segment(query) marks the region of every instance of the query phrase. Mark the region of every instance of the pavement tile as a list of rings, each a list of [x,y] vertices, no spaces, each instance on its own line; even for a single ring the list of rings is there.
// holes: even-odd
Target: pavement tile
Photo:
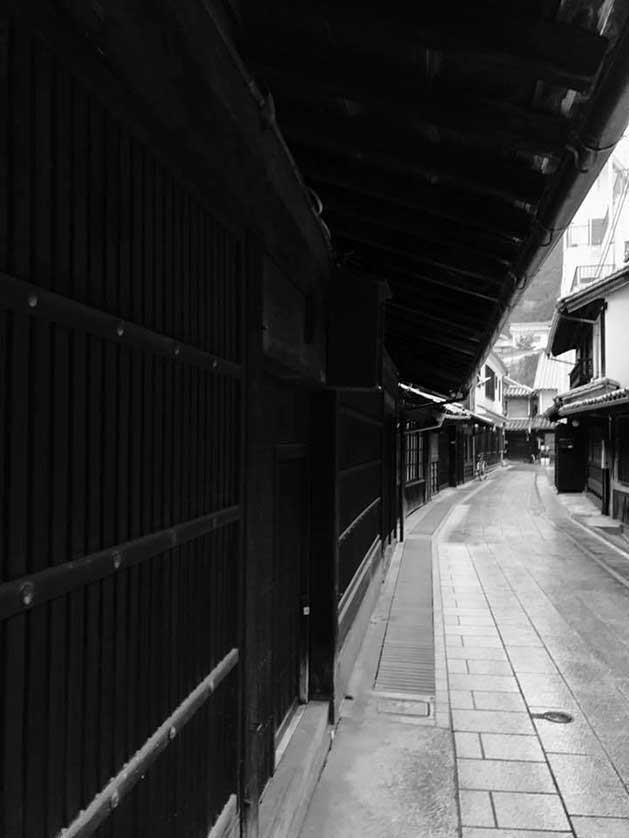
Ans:
[[[518,673],[531,673],[536,674],[557,673],[557,668],[552,659],[544,649],[533,647],[522,647],[516,646],[509,649],[510,660],[514,670]]]
[[[457,759],[459,783],[461,788],[494,791],[509,791],[543,793],[553,793],[555,789],[551,775],[546,764],[541,762],[467,759]]]
[[[488,625],[495,626],[494,619],[488,611],[487,613],[480,613],[476,615],[460,615],[458,618],[461,625]]]
[[[462,659],[453,658],[447,661],[448,672],[451,673],[464,674],[468,674],[469,672],[466,659]]]
[[[504,634],[501,629],[501,635],[504,646],[509,650],[509,648],[531,647],[543,649],[544,645],[538,636],[526,634]]]
[[[463,826],[494,826],[495,822],[489,793],[485,791],[474,791],[460,790],[459,795],[461,811],[461,821]]]
[[[480,647],[472,648],[468,646],[464,647],[461,645],[457,646],[447,645],[446,650],[448,658],[466,658],[469,660],[494,660],[507,661],[506,653],[501,648],[485,647]]]
[[[453,726],[454,730],[496,733],[534,734],[534,728],[527,714],[499,711],[452,709]]]
[[[512,675],[513,673],[510,665],[507,661],[481,660],[468,660],[468,669],[471,674],[484,674],[507,675]]]
[[[521,689],[528,704],[552,706],[563,709],[573,709],[576,705],[574,697],[560,675],[529,673],[519,673],[518,678]]]
[[[450,690],[450,704],[451,708],[462,709],[474,709],[474,703],[471,691],[465,690]]]
[[[457,731],[455,734],[455,743],[457,756],[461,758],[482,759],[482,752],[480,742],[480,736],[478,733]]]
[[[526,707],[520,693],[487,691],[473,691],[474,704],[477,709],[494,710],[502,710],[516,712],[526,712]]]
[[[528,735],[522,735],[491,733],[481,733],[483,751],[487,759],[528,761],[545,762],[544,754],[536,737]]]
[[[503,647],[502,641],[500,640],[499,636],[470,636],[466,637],[461,637],[462,645],[469,648],[497,648],[502,649]]]
[[[503,675],[457,674],[450,675],[450,687],[453,689],[461,689],[485,691],[512,692],[519,692],[517,682],[514,677]]]
[[[629,835],[629,820],[625,819],[590,817],[572,817],[572,823],[576,834],[576,838],[627,838]]]
[[[445,626],[445,630],[446,638],[457,635],[465,638],[488,637],[499,639],[499,635],[495,627],[488,625],[458,625],[456,626]]]
[[[553,832],[533,830],[524,830],[472,828],[464,827],[462,831],[462,838],[572,838],[573,833],[569,832]]]
[[[603,750],[593,731],[583,718],[576,717],[571,724],[557,724],[541,719],[533,719],[534,723],[545,751],[557,753],[576,754],[603,755]],[[542,713],[548,710],[561,709],[553,706],[545,707],[534,705],[529,707],[530,712]]]
[[[591,815],[603,817],[629,818],[629,795],[608,760],[589,755],[561,754],[549,754],[548,759],[567,810],[572,815]]]
[[[524,830],[554,830],[570,832],[570,826],[567,819],[559,796],[555,794],[538,794],[518,792],[498,792],[492,793],[498,826],[502,828],[512,828]]]

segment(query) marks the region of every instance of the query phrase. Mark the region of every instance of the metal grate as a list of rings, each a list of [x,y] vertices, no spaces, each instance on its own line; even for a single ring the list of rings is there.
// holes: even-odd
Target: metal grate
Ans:
[[[413,538],[405,547],[382,649],[375,685],[376,691],[429,696],[435,695],[435,681],[432,582],[432,563],[430,538]]]

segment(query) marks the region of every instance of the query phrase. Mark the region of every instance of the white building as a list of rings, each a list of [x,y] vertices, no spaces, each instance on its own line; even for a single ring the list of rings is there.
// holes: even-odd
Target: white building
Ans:
[[[492,351],[487,357],[479,369],[476,387],[469,391],[469,406],[472,411],[488,421],[499,427],[504,427],[504,381],[507,371],[504,363],[499,356]]]
[[[561,298],[577,291],[623,267],[629,260],[629,137],[625,136],[620,141],[574,217],[563,238],[563,260]]]

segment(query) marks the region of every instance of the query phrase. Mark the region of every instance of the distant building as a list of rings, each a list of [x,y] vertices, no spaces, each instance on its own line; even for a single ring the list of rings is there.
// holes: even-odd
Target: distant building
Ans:
[[[629,137],[623,136],[575,215],[563,238],[563,260],[561,293],[562,297],[582,289],[621,268],[629,259],[629,143]]]
[[[556,484],[559,491],[580,491],[584,489],[598,498],[603,512],[612,514],[624,522],[629,522],[629,332],[629,266],[559,300],[549,339],[549,348],[555,356],[573,349],[576,353],[576,361],[569,375],[569,390],[559,393],[549,414],[564,421],[558,426],[557,443],[558,447]]]

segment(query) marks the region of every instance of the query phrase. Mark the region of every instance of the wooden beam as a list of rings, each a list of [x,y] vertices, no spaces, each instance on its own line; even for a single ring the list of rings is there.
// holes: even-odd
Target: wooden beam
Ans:
[[[499,284],[508,273],[508,265],[500,261],[460,250],[430,245],[414,237],[401,233],[390,232],[374,224],[353,221],[336,213],[328,213],[326,217],[334,240],[339,239],[365,245],[408,258],[411,264],[435,267],[450,273],[479,280],[483,282],[489,280]]]
[[[503,200],[469,195],[460,190],[444,185],[432,185],[410,176],[401,176],[395,173],[384,173],[348,157],[339,159],[295,145],[293,150],[308,183],[317,191],[332,188],[341,193],[347,193],[355,197],[364,196],[382,201],[392,208],[418,211],[432,219],[443,219],[462,226],[471,231],[482,231],[486,235],[511,243],[522,243],[530,234],[533,219],[528,212]]]
[[[350,110],[353,103],[359,104],[385,122],[405,123],[408,133],[425,133],[430,129],[442,130],[450,134],[459,135],[464,132],[467,139],[472,139],[479,145],[505,147],[515,150],[525,150],[544,156],[559,156],[569,139],[571,122],[562,115],[537,111],[500,100],[493,100],[451,85],[447,88],[436,83],[429,94],[417,80],[416,74],[401,79],[399,74],[374,69],[373,62],[357,59],[349,64],[343,55],[337,61],[313,62],[302,56],[290,62],[282,61],[282,53],[274,52],[263,57],[269,63],[256,65],[256,76],[263,80],[272,92],[276,102],[320,105],[333,102],[346,102]]]
[[[490,196],[517,205],[538,203],[547,185],[547,176],[521,162],[511,162],[475,152],[462,153],[461,149],[424,141],[419,136],[411,137],[396,132],[390,125],[365,117],[346,118],[338,114],[303,112],[284,112],[278,116],[281,130],[296,153],[301,147],[317,153],[322,152],[339,158],[339,166],[345,160],[359,160],[363,166],[379,172],[420,179],[430,184],[444,185],[473,195]]]
[[[484,231],[470,230],[461,224],[428,218],[419,213],[394,207],[378,199],[371,199],[334,189],[328,188],[316,191],[323,204],[323,217],[329,221],[334,217],[354,221],[405,234],[424,242],[441,246],[454,253],[459,252],[480,258],[484,257],[508,267],[517,258],[518,248],[516,243],[488,235]]]
[[[367,241],[361,245],[359,254],[353,256],[351,264],[358,266],[362,273],[370,274],[395,285],[406,282],[412,284],[413,288],[418,288],[420,283],[423,283],[444,289],[447,295],[457,294],[497,304],[502,298],[498,290],[492,292],[479,290],[475,287],[462,285],[454,281],[451,274],[447,271],[417,263],[410,258],[400,259],[398,254],[391,254],[370,246]],[[385,264],[390,260],[389,267]]]
[[[595,79],[608,46],[608,40],[597,33],[568,23],[511,15],[507,5],[503,16],[493,8],[484,11],[475,6],[453,11],[449,3],[446,10],[431,15],[423,3],[415,12],[406,10],[406,14],[387,16],[380,8],[361,6],[360,13],[348,6],[317,3],[315,13],[310,3],[295,3],[269,6],[250,2],[243,14],[251,43],[263,43],[270,53],[292,43],[296,52],[312,50],[312,57],[325,58],[329,52],[337,50],[348,55],[387,59],[397,65],[418,68],[418,52],[422,49],[453,56],[507,76],[543,81],[556,86],[587,92]]]

